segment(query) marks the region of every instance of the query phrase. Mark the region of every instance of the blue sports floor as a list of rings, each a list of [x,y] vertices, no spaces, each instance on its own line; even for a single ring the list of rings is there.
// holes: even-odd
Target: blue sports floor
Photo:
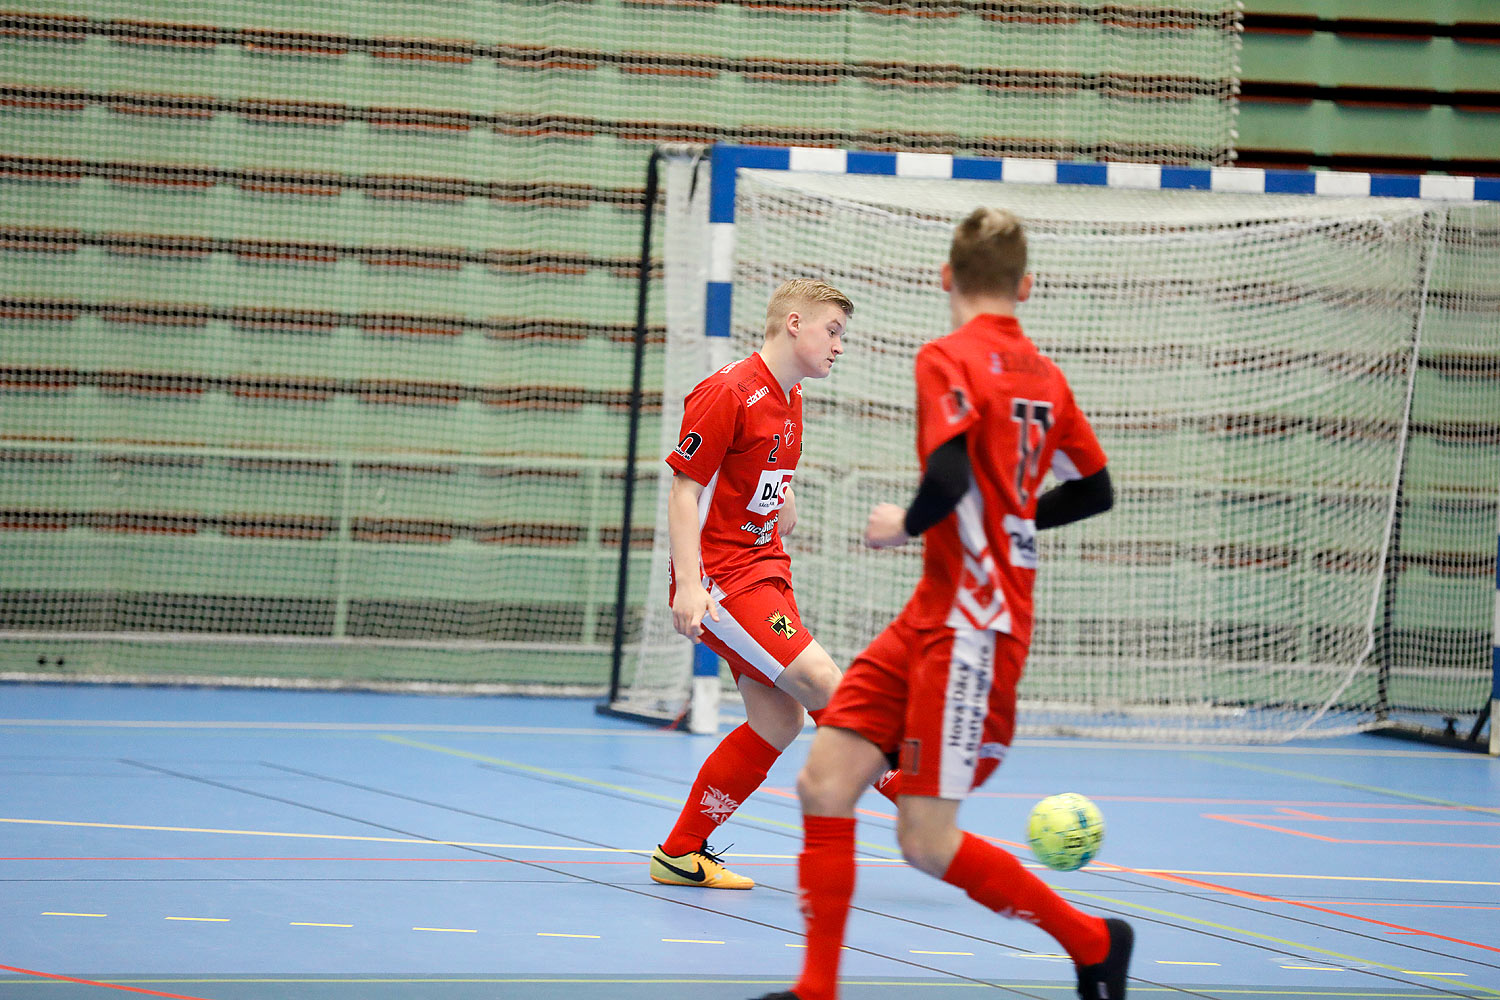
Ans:
[[[587,701],[211,689],[0,685],[0,997],[49,999],[138,996],[206,998],[535,998],[739,1000],[786,987],[799,968],[800,922],[794,894],[800,827],[792,786],[807,743],[799,740],[714,844],[761,884],[749,893],[670,888],[647,880],[645,856],[669,828],[699,763],[715,741],[599,717]],[[1055,740],[1022,740],[989,785],[963,807],[964,827],[1016,848],[1030,804],[1053,791],[1082,791],[1102,806],[1108,830],[1100,860],[1082,872],[1045,877],[1082,908],[1129,918],[1138,929],[1132,998],[1500,998],[1500,764],[1482,756],[1371,737],[1273,747],[1147,745]],[[1072,968],[1041,931],[982,910],[956,890],[902,866],[886,801],[870,792],[859,830],[863,851],[845,969],[845,1000],[957,1000],[964,997],[1072,998]]]

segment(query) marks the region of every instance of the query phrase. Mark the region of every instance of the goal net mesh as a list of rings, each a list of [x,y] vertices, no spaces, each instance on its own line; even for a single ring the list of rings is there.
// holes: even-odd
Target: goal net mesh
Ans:
[[[809,3],[461,0],[18,0],[1,14],[0,292],[0,670],[5,676],[348,684],[437,682],[602,693],[609,678],[621,533],[635,545],[622,616],[632,643],[644,603],[655,470],[645,473],[637,519],[622,528],[644,168],[656,144],[730,142],[1217,165],[1233,160],[1239,9],[1235,0],[1124,0],[1116,3],[819,1]],[[643,434],[655,440],[662,344],[660,282],[652,281],[641,401]]]
[[[829,380],[806,384],[806,442],[797,474],[799,523],[788,543],[803,618],[838,663],[847,664],[902,606],[920,573],[920,545],[873,553],[860,544],[865,515],[876,501],[909,502],[917,479],[911,363],[918,346],[950,327],[938,276],[954,224],[977,203],[1008,207],[1027,222],[1036,287],[1020,314],[1028,335],[1061,365],[1108,453],[1118,499],[1110,514],[1041,535],[1035,634],[1022,691],[1026,730],[1265,740],[1366,729],[1397,706],[1482,705],[1486,683],[1488,578],[1470,570],[1493,552],[1495,431],[1472,422],[1495,411],[1494,362],[1481,354],[1494,326],[1478,276],[1497,259],[1490,210],[1405,199],[1246,195],[741,170],[737,184],[732,340],[711,357],[702,334],[704,213],[678,190],[669,204],[665,454],[677,429],[672,404],[713,365],[757,349],[769,292],[792,276],[825,277],[857,303],[844,357]],[[663,598],[651,610],[635,684],[642,697],[681,703],[687,678]],[[665,528],[659,516],[654,588],[665,594]],[[1451,469],[1464,444],[1481,471]]]

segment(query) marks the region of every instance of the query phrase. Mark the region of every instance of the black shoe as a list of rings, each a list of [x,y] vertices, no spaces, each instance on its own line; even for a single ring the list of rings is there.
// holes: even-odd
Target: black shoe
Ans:
[[[793,991],[783,991],[764,995],[757,1000],[801,1000]]]
[[[1126,993],[1126,978],[1133,946],[1133,929],[1126,921],[1108,917],[1105,921],[1109,935],[1109,949],[1104,960],[1097,964],[1077,967],[1078,993],[1082,1000],[1124,1000]]]

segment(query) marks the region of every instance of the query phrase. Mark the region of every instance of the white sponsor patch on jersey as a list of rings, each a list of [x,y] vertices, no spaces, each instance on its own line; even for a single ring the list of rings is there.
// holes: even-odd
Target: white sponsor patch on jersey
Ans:
[[[769,469],[762,472],[759,482],[746,507],[747,510],[764,515],[780,509],[785,503],[787,489],[793,477],[793,472],[789,470]]]
[[[1003,526],[1010,539],[1010,562],[1012,566],[1035,570],[1038,565],[1034,520],[1024,519],[1011,514],[1006,514],[1003,519]]]
[[[745,404],[747,409],[769,394],[769,386],[763,386],[748,397]]]

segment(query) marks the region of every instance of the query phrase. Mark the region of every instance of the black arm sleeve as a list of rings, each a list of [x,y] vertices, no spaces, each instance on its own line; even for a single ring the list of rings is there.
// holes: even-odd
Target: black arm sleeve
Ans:
[[[1113,491],[1107,467],[1085,478],[1063,482],[1038,497],[1035,521],[1036,529],[1043,530],[1064,525],[1108,511],[1113,506]]]
[[[959,434],[936,448],[929,457],[924,474],[916,494],[905,515],[904,528],[908,536],[915,537],[934,526],[951,512],[969,489],[971,472],[965,434]]]

